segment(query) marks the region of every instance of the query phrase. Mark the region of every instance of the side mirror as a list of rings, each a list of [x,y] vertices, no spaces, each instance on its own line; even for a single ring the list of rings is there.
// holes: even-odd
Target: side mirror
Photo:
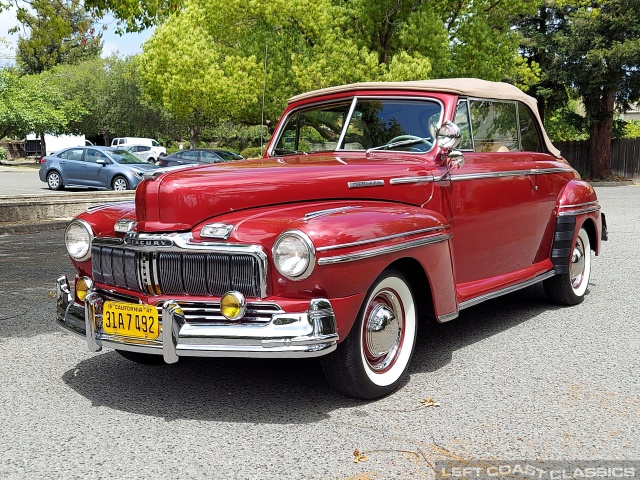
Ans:
[[[106,161],[103,159],[97,159],[96,162],[96,164],[103,165],[101,166],[106,166]]]
[[[457,147],[461,140],[461,133],[459,127],[454,123],[448,120],[443,123],[443,124],[438,130],[436,134],[436,143],[444,150],[450,151]]]
[[[461,138],[461,133],[459,127],[454,123],[450,121],[446,121],[438,130],[436,136],[436,143],[446,152],[441,156],[445,159],[448,170],[453,170],[461,168],[465,162],[464,155],[459,151],[453,150],[460,144]]]

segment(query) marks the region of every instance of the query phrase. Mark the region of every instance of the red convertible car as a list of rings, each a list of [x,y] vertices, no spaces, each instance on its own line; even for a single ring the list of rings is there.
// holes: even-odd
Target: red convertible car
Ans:
[[[369,400],[390,393],[401,383],[411,360],[419,326],[433,317],[441,323],[456,319],[461,309],[542,281],[551,302],[570,306],[583,301],[589,281],[592,251],[597,255],[608,233],[595,192],[564,159],[547,138],[534,100],[512,85],[471,79],[447,79],[395,83],[359,83],[315,91],[291,98],[263,158],[149,173],[137,189],[135,201],[93,207],[70,222],[65,234],[66,246],[77,271],[73,289],[66,277],[57,280],[57,320],[61,327],[85,338],[91,352],[111,347],[127,358],[141,363],[176,362],[181,356],[231,357],[320,357],[328,382],[344,394]]]

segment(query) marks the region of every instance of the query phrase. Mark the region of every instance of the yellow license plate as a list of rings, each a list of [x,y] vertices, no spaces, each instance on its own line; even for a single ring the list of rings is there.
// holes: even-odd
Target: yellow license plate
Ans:
[[[156,339],[159,335],[159,330],[158,313],[155,307],[147,305],[143,305],[111,301],[106,301],[103,306],[103,316],[102,323],[103,329],[107,334],[138,338],[149,339]]]

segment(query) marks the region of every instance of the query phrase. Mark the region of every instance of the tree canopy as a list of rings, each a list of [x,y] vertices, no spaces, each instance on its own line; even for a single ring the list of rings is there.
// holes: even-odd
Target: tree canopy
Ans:
[[[433,2],[398,0],[355,0],[349,3],[330,0],[185,0],[174,13],[164,22],[145,45],[141,60],[141,71],[149,97],[164,105],[178,119],[190,119],[196,134],[209,122],[230,119],[250,123],[259,122],[263,85],[265,89],[265,117],[272,122],[277,119],[288,98],[303,91],[357,81],[394,80],[412,80],[446,76],[474,76],[495,80],[510,79],[517,83],[529,83],[536,80],[535,69],[525,63],[518,54],[519,37],[510,28],[509,19],[517,12],[528,11],[527,3],[518,0],[463,2],[448,0]],[[265,54],[267,76],[263,79]]]

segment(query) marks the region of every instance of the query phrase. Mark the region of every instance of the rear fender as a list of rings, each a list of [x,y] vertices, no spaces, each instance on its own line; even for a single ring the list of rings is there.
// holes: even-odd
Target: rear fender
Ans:
[[[583,225],[589,236],[592,250],[599,256],[603,234],[603,225],[600,205],[594,188],[588,183],[577,178],[567,183],[558,198],[556,213],[557,219],[553,250],[558,250],[558,242],[569,225],[573,225],[573,243],[576,239],[579,231]]]

